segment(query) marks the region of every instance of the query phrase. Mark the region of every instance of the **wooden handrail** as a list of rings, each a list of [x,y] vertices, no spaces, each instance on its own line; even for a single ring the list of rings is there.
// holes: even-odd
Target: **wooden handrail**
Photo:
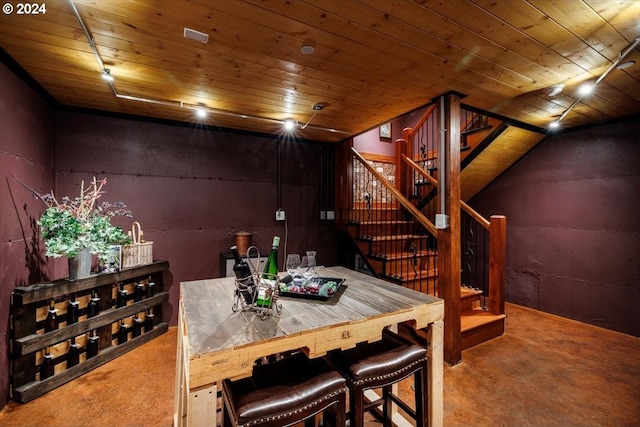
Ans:
[[[386,179],[379,173],[361,156],[355,148],[351,147],[351,150],[355,158],[372,173],[372,175],[382,183],[388,191],[390,191],[399,203],[412,214],[415,219],[429,231],[432,235],[436,236],[438,234],[434,224],[429,221],[411,202],[402,195],[400,191],[388,183]]]
[[[435,103],[428,107],[428,108],[412,130],[411,133],[411,137],[413,137],[417,129],[420,129],[425,122],[435,109],[437,105]]]
[[[463,201],[461,199],[461,208],[475,220],[486,229],[489,230],[490,228],[490,221],[486,220],[485,218]],[[432,185],[436,186],[438,185],[438,181],[430,175],[410,158],[403,154],[402,153],[401,157],[403,161],[404,161],[422,176],[428,180]]]

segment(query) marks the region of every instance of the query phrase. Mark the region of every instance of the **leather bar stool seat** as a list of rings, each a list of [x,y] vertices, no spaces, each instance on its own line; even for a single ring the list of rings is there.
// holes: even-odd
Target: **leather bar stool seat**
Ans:
[[[238,427],[258,426],[265,427],[283,427],[305,421],[305,427],[315,426],[316,415],[323,413],[324,426],[345,427],[346,391],[344,378],[323,359],[309,359],[300,352],[280,360],[254,367],[252,377],[233,381],[223,380],[223,425]]]
[[[328,354],[328,358],[346,379],[349,390],[349,411],[350,427],[364,427],[364,414],[383,404],[382,422],[385,427],[392,426],[391,404],[394,402],[416,421],[416,427],[427,427],[427,356],[425,348],[413,343],[390,331],[385,329],[382,335],[382,340],[370,343],[359,344],[354,348],[342,351],[333,351]],[[393,393],[392,386],[412,375],[414,376],[415,410]],[[382,397],[372,402],[367,402],[365,398],[365,391],[378,388],[382,388]]]

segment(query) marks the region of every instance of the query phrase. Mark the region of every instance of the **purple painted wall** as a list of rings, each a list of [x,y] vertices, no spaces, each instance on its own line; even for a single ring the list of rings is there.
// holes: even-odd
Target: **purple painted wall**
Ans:
[[[512,302],[640,337],[640,147],[637,136],[640,132],[640,120],[636,119],[625,123],[607,125],[548,138],[471,201],[471,205],[485,215],[504,214],[508,220],[507,275],[507,299]]]
[[[16,182],[13,176],[43,192],[53,188],[55,183],[52,156],[54,125],[54,110],[0,62],[0,339],[0,407],[4,406],[9,397],[9,319],[11,294],[14,287],[40,281],[53,274],[58,263],[47,263],[43,248],[39,242],[37,226],[34,221],[44,209],[44,204],[32,197],[30,192]]]
[[[154,259],[169,259],[173,282],[170,291],[170,301],[165,313],[172,325],[176,323],[179,282],[220,276],[220,254],[234,244],[233,231],[256,231],[252,241],[262,252],[269,252],[273,235],[281,236],[280,262],[282,266],[285,241],[285,223],[275,221],[275,212],[279,207],[286,211],[288,233],[287,252],[298,253],[313,249],[318,251],[318,264],[335,265],[336,257],[333,223],[319,220],[321,190],[320,175],[320,160],[328,148],[320,144],[266,137],[219,132],[201,129],[66,112],[58,113],[55,150],[57,187],[59,194],[76,194],[81,180],[90,180],[92,176],[108,178],[106,200],[124,202],[133,213],[134,219],[118,218],[117,224],[129,230],[133,220],[140,222],[146,239],[154,242]],[[278,150],[281,166],[278,174]]]
[[[176,324],[180,281],[221,276],[220,254],[235,243],[231,231],[254,231],[253,243],[264,252],[269,252],[273,235],[281,235],[280,260],[282,264],[285,249],[290,253],[316,249],[318,264],[332,265],[336,264],[336,243],[332,221],[320,221],[320,208],[329,209],[333,204],[326,194],[332,194],[324,177],[333,175],[321,169],[333,155],[333,147],[312,142],[248,134],[241,134],[56,110],[49,106],[8,69],[0,64],[0,201],[1,225],[0,259],[1,265],[0,298],[0,408],[7,402],[9,389],[8,335],[9,331],[10,294],[15,286],[67,277],[66,259],[48,260],[38,239],[39,233],[36,222],[45,207],[13,179],[11,173],[41,193],[54,189],[59,196],[78,194],[81,180],[89,181],[94,176],[108,179],[104,200],[125,202],[135,215],[133,219],[116,218],[116,224],[128,229],[134,219],[143,225],[146,240],[154,242],[154,259],[169,259],[172,282],[167,284],[171,297],[163,312],[166,321]],[[288,222],[275,222],[276,208],[285,209]]]

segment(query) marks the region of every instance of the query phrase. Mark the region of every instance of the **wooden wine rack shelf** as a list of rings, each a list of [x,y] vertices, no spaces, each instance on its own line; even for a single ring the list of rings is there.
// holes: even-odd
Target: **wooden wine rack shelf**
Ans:
[[[148,265],[122,269],[118,272],[97,274],[78,280],[63,280],[15,288],[12,294],[11,311],[11,383],[13,400],[24,403],[52,390],[69,381],[167,332],[168,324],[162,321],[162,304],[170,298],[163,288],[163,277],[169,266],[168,261],[156,261]],[[130,323],[132,316],[145,316],[149,310],[153,312],[153,329],[146,330],[140,335],[134,338],[132,328],[128,329],[126,342],[118,344],[115,331],[121,322]],[[55,374],[49,378],[39,379],[39,371],[43,352],[46,347],[53,348]],[[55,300],[58,311],[59,328],[45,333],[42,328],[50,300]],[[95,330],[99,332],[99,354],[92,358],[86,358],[83,342],[87,334]],[[75,338],[81,346],[80,364],[66,368],[66,352],[70,338]],[[139,282],[147,283],[149,278],[155,283],[155,294],[135,302],[132,288]],[[73,294],[80,303],[80,314],[78,323],[66,325],[66,303]],[[87,317],[85,302],[93,290],[100,299],[99,314],[91,318]],[[127,306],[116,307],[116,297],[120,284],[127,290]]]

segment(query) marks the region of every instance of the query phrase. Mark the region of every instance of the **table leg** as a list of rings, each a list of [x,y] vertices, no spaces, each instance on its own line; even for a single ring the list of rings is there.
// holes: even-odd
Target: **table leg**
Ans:
[[[428,349],[427,347],[428,357],[427,365],[428,373],[428,425],[431,427],[443,427],[443,421],[443,352],[444,326],[443,321],[437,321],[428,326]]]

